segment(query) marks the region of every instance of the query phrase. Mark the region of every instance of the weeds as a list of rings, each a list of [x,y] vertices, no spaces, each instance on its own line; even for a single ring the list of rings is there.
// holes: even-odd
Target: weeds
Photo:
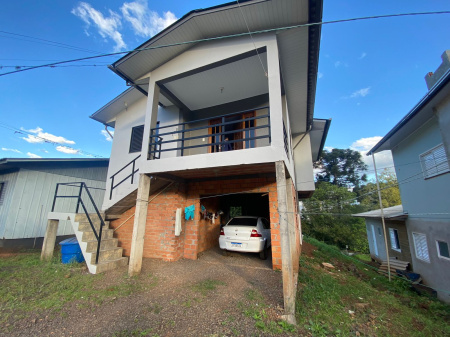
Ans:
[[[200,282],[199,282],[193,286],[193,290],[200,293],[205,296],[210,292],[216,289],[217,286],[222,286],[226,285],[223,281],[215,280],[205,280]]]

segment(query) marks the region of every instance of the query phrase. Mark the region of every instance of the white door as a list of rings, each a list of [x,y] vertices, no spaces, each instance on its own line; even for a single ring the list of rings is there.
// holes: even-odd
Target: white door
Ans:
[[[373,241],[374,252],[376,256],[380,255],[378,253],[378,249],[377,245],[376,238],[375,228],[373,224],[372,223],[371,228],[372,235]]]

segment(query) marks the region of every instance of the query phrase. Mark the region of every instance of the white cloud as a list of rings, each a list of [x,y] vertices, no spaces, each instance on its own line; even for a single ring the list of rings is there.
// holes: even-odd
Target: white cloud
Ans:
[[[86,23],[88,27],[92,24],[96,26],[100,35],[105,39],[109,38],[113,40],[116,44],[114,48],[115,51],[119,51],[125,49],[127,46],[123,40],[122,35],[119,31],[119,28],[121,28],[121,19],[120,15],[109,9],[109,17],[105,17],[101,12],[95,9],[88,3],[84,2],[80,2],[78,6],[72,9],[71,13],[80,18]]]
[[[161,16],[156,12],[149,9],[148,4],[146,0],[138,0],[130,3],[125,2],[121,8],[122,15],[132,26],[136,34],[143,37],[151,37],[173,23],[177,20],[176,16],[170,11],[164,12],[162,16]]]
[[[2,146],[2,151],[9,151],[17,153],[22,153],[22,152],[16,149],[3,148]]]
[[[101,130],[101,134],[105,137],[106,140],[112,142],[112,139],[106,130]],[[114,131],[108,131],[113,135],[114,135]]]
[[[23,137],[21,138],[30,143],[42,143],[46,141],[47,140],[51,142],[63,144],[75,144],[75,142],[71,140],[69,140],[64,137],[60,136],[56,136],[52,134],[45,132],[43,132],[43,129],[39,127],[35,128],[37,129],[32,129],[28,130],[21,128],[22,130],[36,134],[36,136],[32,135],[27,135],[27,137]]]
[[[370,91],[370,87],[366,87],[368,88],[363,88],[358,90],[354,92],[350,95],[350,98],[364,97],[368,95]]]
[[[31,158],[42,158],[41,156],[34,154],[30,152],[27,152],[28,157]]]
[[[342,62],[340,61],[336,61],[334,64],[336,68],[342,65]]]
[[[360,152],[365,163],[369,166],[368,170],[373,172],[374,169],[372,157],[366,155],[369,150],[373,148],[382,138],[381,136],[375,136],[373,137],[362,138],[352,143],[350,147],[352,149]],[[384,151],[379,153],[375,154],[375,158],[377,167],[377,171],[380,172],[384,168],[393,166],[393,162],[392,155],[390,151]]]
[[[318,78],[320,79],[324,76],[323,73],[319,72],[318,73]]]
[[[367,53],[366,52],[362,52],[361,56],[357,59],[361,59],[360,60],[366,57],[367,55]]]
[[[78,154],[79,152],[79,150],[78,150],[64,146],[57,146],[56,149],[57,151],[69,154]]]

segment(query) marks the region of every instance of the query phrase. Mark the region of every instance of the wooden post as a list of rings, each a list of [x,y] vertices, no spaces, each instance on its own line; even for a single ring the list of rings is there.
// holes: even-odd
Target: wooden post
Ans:
[[[141,270],[142,264],[144,240],[146,225],[148,205],[148,201],[150,190],[150,182],[151,178],[145,174],[140,174],[139,181],[136,204],[135,215],[132,237],[130,258],[128,275],[133,276],[139,274]]]
[[[288,216],[288,207],[286,178],[284,161],[278,161],[275,163],[276,169],[277,192],[278,198],[278,207],[280,231],[280,239],[281,249],[282,267],[283,289],[285,315],[283,317],[289,324],[296,324],[295,315],[295,304],[296,294],[293,270],[293,264],[291,252],[291,243]]]
[[[386,253],[387,260],[388,274],[389,281],[391,281],[390,259],[390,258],[387,241],[387,237],[385,223],[384,212],[379,184],[376,166],[374,155],[374,153],[372,153],[372,157],[374,166],[376,181],[377,188],[379,200],[380,209],[381,213],[382,224],[384,236],[385,245]]]
[[[47,223],[47,226],[45,235],[42,248],[41,255],[40,259],[43,260],[48,261],[52,259],[55,246],[56,239],[59,221],[60,220],[55,220],[49,219]]]

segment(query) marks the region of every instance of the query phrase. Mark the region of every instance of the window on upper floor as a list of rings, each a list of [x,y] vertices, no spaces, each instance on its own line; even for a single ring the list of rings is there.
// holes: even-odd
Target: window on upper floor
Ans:
[[[142,148],[143,135],[144,131],[144,125],[140,125],[132,128],[131,135],[129,153],[140,152]]]
[[[449,247],[448,243],[443,241],[438,240],[436,241],[437,247],[438,255],[441,259],[442,258],[450,259],[450,256]]]
[[[420,159],[424,176],[425,179],[445,173],[450,171],[449,162],[443,144],[441,144],[420,155]]]
[[[413,238],[416,257],[421,260],[426,262],[430,262],[427,243],[426,235],[422,233],[412,233]]]
[[[398,231],[397,229],[389,228],[390,239],[391,243],[391,247],[392,249],[400,252],[401,251],[399,241],[398,235]]]

